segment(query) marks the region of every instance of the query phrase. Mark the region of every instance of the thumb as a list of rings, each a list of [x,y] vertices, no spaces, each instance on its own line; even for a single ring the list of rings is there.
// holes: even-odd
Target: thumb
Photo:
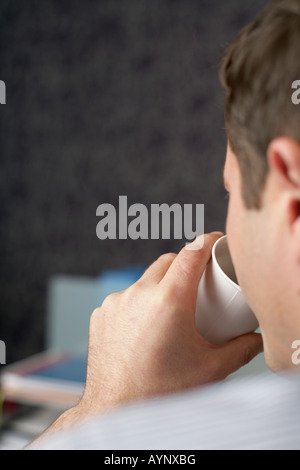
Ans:
[[[197,289],[200,279],[211,256],[212,247],[214,243],[219,237],[223,235],[220,231],[198,236],[194,242],[184,247],[179,253],[170,266],[164,277],[160,283],[163,286],[170,289],[175,292],[178,301],[184,301],[185,304],[191,300],[193,306],[196,303]]]
[[[250,362],[254,357],[263,351],[263,343],[261,334],[255,333],[249,333],[244,335],[240,336],[217,348],[222,358],[222,375],[224,372],[224,378]]]

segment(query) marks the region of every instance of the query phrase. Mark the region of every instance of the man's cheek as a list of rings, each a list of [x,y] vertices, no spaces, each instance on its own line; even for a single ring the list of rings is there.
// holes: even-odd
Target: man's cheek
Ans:
[[[232,208],[232,205],[229,200],[226,221],[226,232],[228,239],[228,243],[230,252],[231,252],[232,246],[233,244],[234,246],[234,241],[235,235],[236,225],[234,222],[235,217],[234,216],[234,212]]]

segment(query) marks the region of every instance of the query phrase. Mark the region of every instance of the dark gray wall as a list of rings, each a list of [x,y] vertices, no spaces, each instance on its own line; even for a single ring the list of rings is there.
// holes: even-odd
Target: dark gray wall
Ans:
[[[137,263],[148,264],[165,251],[178,251],[183,244],[176,241],[100,241],[96,236],[96,207],[106,201],[117,205],[118,195],[127,195],[129,203],[139,202],[149,206],[153,203],[205,203],[205,231],[224,229],[226,206],[221,177],[226,145],[223,123],[223,95],[218,82],[217,67],[222,49],[235,35],[267,2],[263,0],[114,0],[25,0],[0,0],[0,78],[7,84],[7,104],[0,107],[0,189],[0,339],[6,342],[8,363],[44,349],[46,287],[49,277],[56,273],[96,275],[103,269]]]

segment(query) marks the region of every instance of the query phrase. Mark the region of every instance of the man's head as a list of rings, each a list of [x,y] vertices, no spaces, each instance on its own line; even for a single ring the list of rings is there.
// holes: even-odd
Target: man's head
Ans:
[[[224,180],[230,194],[227,222],[228,241],[240,285],[248,301],[258,318],[263,336],[267,363],[273,369],[291,368],[292,342],[300,337],[300,107],[292,103],[292,83],[300,78],[300,0],[274,0],[255,21],[248,25],[228,48],[221,63],[220,76],[226,93],[225,117],[228,140],[228,148],[224,170]]]

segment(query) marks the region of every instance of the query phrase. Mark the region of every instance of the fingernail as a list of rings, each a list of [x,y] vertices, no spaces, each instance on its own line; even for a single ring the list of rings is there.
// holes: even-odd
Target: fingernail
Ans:
[[[186,245],[186,250],[200,250],[203,248],[204,242],[204,234],[203,234],[201,235],[200,235],[192,242]]]

